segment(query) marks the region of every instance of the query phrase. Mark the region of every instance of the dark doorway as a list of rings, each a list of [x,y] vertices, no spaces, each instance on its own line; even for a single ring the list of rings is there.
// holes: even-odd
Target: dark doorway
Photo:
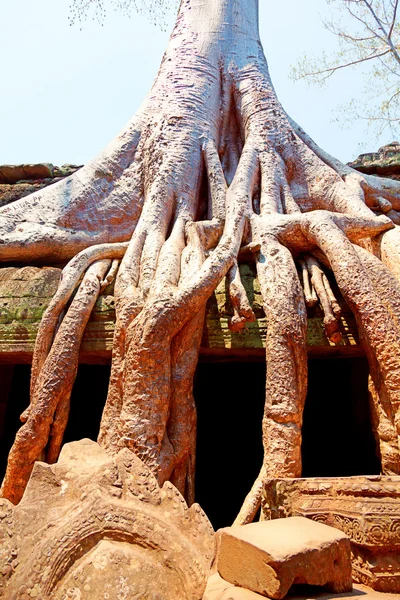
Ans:
[[[196,373],[194,391],[198,414],[197,457],[196,472],[196,499],[205,511],[215,528],[231,525],[238,513],[244,499],[258,475],[262,462],[262,422],[265,394],[265,363],[234,363],[200,363]]]
[[[198,413],[197,461],[196,474],[196,498],[210,518],[215,528],[229,525],[235,518],[257,475],[262,462],[262,437],[261,430],[265,393],[265,364],[261,362],[204,363],[199,364],[196,374],[194,390]],[[380,470],[370,418],[367,387],[368,373],[367,361],[362,358],[313,360],[309,361],[309,390],[304,413],[303,438],[303,477],[332,477],[379,474]],[[96,440],[107,393],[110,367],[101,365],[80,365],[71,400],[71,412],[64,440],[68,442],[86,437]],[[16,365],[14,372],[5,415],[3,433],[0,440],[0,481],[4,475],[8,453],[20,424],[19,416],[29,403],[30,365]]]
[[[75,381],[71,398],[71,405],[68,423],[64,438],[64,443],[88,438],[96,441],[99,431],[100,423],[107,396],[110,373],[110,366],[106,365],[88,365],[82,364],[79,365],[77,377]]]
[[[377,456],[375,440],[373,435],[369,409],[368,388],[368,364],[366,358],[341,358],[339,359],[322,359],[309,361],[309,378],[308,393],[304,413],[302,455],[303,459],[303,477],[333,477],[380,474],[380,462]]]
[[[72,392],[70,414],[68,423],[64,438],[64,443],[79,440],[83,438],[89,438],[96,441],[99,430],[100,422],[107,395],[110,367],[102,365],[87,365],[81,364],[78,369],[78,373]],[[3,432],[0,441],[0,482],[4,478],[8,454],[13,443],[17,432],[21,425],[19,417],[29,403],[30,365],[16,365],[14,371],[5,414]]]
[[[31,369],[30,365],[15,365],[5,411],[4,424],[0,441],[0,481],[3,480],[6,468],[8,455],[10,449],[14,441],[16,433],[21,425],[20,416],[29,404],[30,373]]]

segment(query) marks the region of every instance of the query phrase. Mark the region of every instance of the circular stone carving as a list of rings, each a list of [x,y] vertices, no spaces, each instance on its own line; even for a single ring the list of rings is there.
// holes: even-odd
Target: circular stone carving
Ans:
[[[147,467],[129,450],[124,449],[115,457],[110,457],[94,442],[83,440],[65,446],[56,465],[36,464],[22,502],[16,508],[6,501],[12,523],[7,523],[7,531],[15,531],[15,539],[21,540],[17,563],[12,561],[15,551],[12,538],[4,551],[10,554],[10,574],[0,582],[0,597],[6,600],[22,600],[34,598],[48,600],[201,600],[215,553],[215,534],[203,510],[196,504],[189,508],[178,490],[168,482],[161,489]],[[6,589],[2,596],[1,582]]]
[[[118,542],[107,540],[101,540],[93,549],[77,561],[58,585],[53,600],[80,600],[96,598],[107,600],[119,600],[123,598],[130,598],[152,600],[173,600],[182,596],[182,587],[175,571],[171,569],[161,553],[124,542]]]

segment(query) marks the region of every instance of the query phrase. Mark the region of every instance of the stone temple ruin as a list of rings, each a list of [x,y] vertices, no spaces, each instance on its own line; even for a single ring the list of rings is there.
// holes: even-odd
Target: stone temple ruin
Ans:
[[[347,592],[351,577],[342,564],[340,586],[328,567],[332,581],[310,574],[292,577],[282,594],[273,587],[259,590],[248,573],[240,580],[241,565],[235,563],[235,544],[249,554],[251,543],[224,530],[219,535],[218,575],[215,571],[215,537],[209,519],[215,529],[231,525],[262,461],[261,424],[264,403],[266,322],[256,272],[244,259],[239,271],[256,318],[242,333],[233,333],[227,324],[233,312],[224,280],[208,302],[194,393],[198,412],[196,503],[190,509],[171,483],[160,489],[152,474],[135,455],[125,449],[112,459],[95,444],[107,388],[115,320],[113,284],[102,291],[84,333],[64,447],[57,465],[37,462],[22,501],[17,507],[0,498],[0,598],[17,599],[165,598],[200,600],[214,562],[214,570],[203,598],[208,599],[283,597],[292,583],[330,584],[333,591]],[[327,336],[323,312],[318,304],[308,309],[309,390],[305,406],[302,449],[303,469],[302,479],[271,479],[264,486],[260,521],[303,517],[335,528],[348,536],[351,547],[340,552],[351,552],[352,580],[380,592],[400,594],[400,477],[381,475],[378,423],[368,379],[368,365],[354,316],[335,287],[335,295],[341,310],[336,335]],[[3,478],[7,456],[19,424],[19,416],[28,406],[30,366],[38,325],[59,283],[62,265],[30,266],[14,264],[0,267],[0,471]],[[43,165],[0,166],[0,207],[74,173],[80,167]],[[362,172],[400,179],[400,144],[394,143],[373,154],[362,155],[351,165]],[[257,563],[257,552],[273,553],[273,549],[257,549],[247,560]],[[277,566],[274,580],[286,581]],[[334,544],[345,544],[338,531]],[[246,411],[240,404],[246,397]]]

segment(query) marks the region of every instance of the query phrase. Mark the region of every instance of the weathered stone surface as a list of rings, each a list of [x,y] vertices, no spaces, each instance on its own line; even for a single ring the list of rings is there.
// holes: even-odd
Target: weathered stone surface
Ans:
[[[332,592],[342,592],[351,591],[352,587],[350,555],[350,543],[347,536],[335,529],[300,517],[291,518],[251,524],[240,527],[225,528],[218,532],[217,569],[222,578],[235,585],[274,599],[282,599],[294,583],[306,583],[319,586],[326,585]]]
[[[398,596],[389,595],[376,592],[365,586],[358,584],[354,587],[352,592],[339,593],[334,595],[330,592],[325,592],[320,588],[313,588],[308,586],[304,589],[298,586],[292,588],[286,598],[290,600],[342,600],[350,598],[354,600],[393,600]],[[227,582],[217,574],[213,574],[208,580],[206,590],[202,600],[262,600],[263,596],[245,589],[233,585]]]
[[[46,163],[30,165],[29,164],[17,165],[0,165],[0,207],[15,201],[59,181],[75,172],[81,166],[71,165],[64,165],[61,167],[55,167],[51,164]]]
[[[0,165],[0,183],[6,183],[13,184],[21,180],[34,180],[54,177],[53,176],[54,166],[48,163],[43,163],[41,164],[33,164],[11,165]]]
[[[396,179],[400,179],[400,143],[395,141],[380,148],[378,152],[361,154],[357,159],[348,164],[353,168],[367,174],[371,174]]]
[[[19,199],[46,187],[46,184],[42,183],[38,183],[21,183],[17,185],[5,184],[0,184],[0,207],[8,204]]]
[[[400,477],[373,476],[367,477],[308,479],[294,479],[270,480],[266,483],[263,494],[262,513],[264,519],[279,519],[283,517],[302,516],[339,529],[348,535],[351,540],[353,580],[381,592],[400,593]]]
[[[217,573],[211,576],[208,580],[206,590],[203,597],[203,600],[260,600],[264,597],[254,592],[233,585],[225,580]]]
[[[20,268],[0,268],[0,362],[30,362],[40,320],[57,288],[61,274],[61,269],[46,267],[28,267]],[[264,358],[267,329],[267,322],[261,304],[261,296],[258,281],[252,268],[247,263],[240,266],[241,276],[257,319],[254,323],[248,323],[242,334],[230,331],[228,324],[233,312],[227,293],[225,280],[222,281],[209,301],[203,333],[201,354],[209,356],[222,354]],[[81,351],[81,359],[92,362],[110,360],[114,333],[115,311],[112,285],[100,297],[92,314],[84,335]],[[316,308],[309,316],[307,338],[309,354],[353,355],[362,354],[354,318],[347,306],[343,303],[341,321],[342,341],[338,344],[331,343],[324,334],[322,313]]]
[[[111,458],[95,443],[88,440],[65,445],[56,466],[37,462],[22,502],[16,507],[6,500],[0,500],[0,596],[6,600],[26,600],[32,598],[58,600],[69,598],[84,600],[140,598],[167,600],[201,600],[215,551],[215,537],[209,521],[199,506],[194,504],[189,510],[182,497],[172,484],[166,483],[161,490],[154,477],[143,463],[128,450],[122,450],[115,458]]]

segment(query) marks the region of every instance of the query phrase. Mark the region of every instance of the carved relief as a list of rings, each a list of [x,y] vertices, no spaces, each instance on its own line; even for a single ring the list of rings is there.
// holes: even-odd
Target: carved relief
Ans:
[[[149,600],[201,600],[215,550],[214,533],[206,516],[198,504],[188,508],[183,498],[172,484],[166,483],[161,490],[154,477],[145,465],[128,450],[122,450],[115,458],[111,458],[94,442],[83,440],[65,446],[56,466],[37,462],[25,494],[19,506],[15,507],[5,499],[0,502],[0,559],[3,566],[0,577],[0,597],[6,600],[29,600],[33,598],[59,600],[116,600],[122,598],[145,598]]]
[[[390,477],[378,476],[329,479],[281,479],[269,480],[266,484],[263,492],[262,515],[265,520],[291,516],[303,516],[339,529],[350,537],[352,544],[353,580],[383,592],[400,593],[400,477]]]

